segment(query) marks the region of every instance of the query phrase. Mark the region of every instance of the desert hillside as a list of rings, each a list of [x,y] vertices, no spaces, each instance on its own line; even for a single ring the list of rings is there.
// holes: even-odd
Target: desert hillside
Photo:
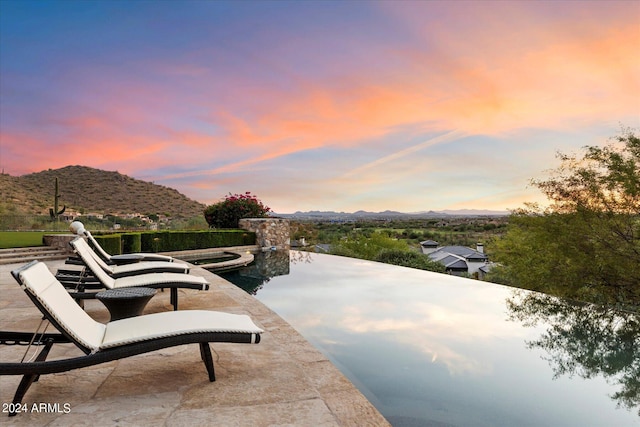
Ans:
[[[163,214],[173,217],[191,217],[201,215],[205,206],[185,196],[174,189],[140,180],[115,172],[101,170],[83,166],[68,166],[58,169],[48,170],[16,177],[0,173],[0,213],[31,214],[48,214],[54,203],[55,178],[58,178],[59,192],[60,196],[59,203],[60,209],[65,204],[68,209],[83,213],[124,213]]]

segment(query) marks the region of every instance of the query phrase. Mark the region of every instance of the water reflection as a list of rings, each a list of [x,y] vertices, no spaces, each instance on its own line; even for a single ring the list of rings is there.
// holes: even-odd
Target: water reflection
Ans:
[[[288,322],[333,362],[363,393],[393,425],[502,426],[619,426],[640,425],[636,411],[618,410],[607,396],[615,394],[625,408],[637,407],[638,362],[638,326],[635,318],[604,317],[607,321],[595,322],[595,314],[588,309],[572,313],[570,306],[542,304],[535,297],[541,295],[522,291],[519,298],[511,288],[436,273],[329,255],[291,251],[289,268],[283,268],[281,258],[265,253],[280,266],[261,267],[236,276],[240,278],[251,276],[258,284],[249,291]],[[600,351],[586,347],[591,339]],[[570,365],[583,376],[570,374]],[[546,360],[557,360],[554,370]],[[607,383],[616,375],[620,383]],[[607,348],[614,360],[607,359]],[[630,341],[622,341],[628,334]]]
[[[305,263],[309,264],[313,262],[313,253],[309,252],[301,251],[286,251],[288,257],[289,255],[290,263],[292,264]]]
[[[565,375],[571,376],[576,375],[588,379],[601,375],[619,390],[610,396],[622,407],[640,412],[640,320],[636,314],[617,311],[607,307],[576,303],[543,294],[523,292],[517,292],[507,302],[511,319],[522,322],[526,326],[535,326],[542,322],[547,330],[537,339],[527,341],[527,347],[544,349],[549,356],[545,357],[553,371],[555,379]]]
[[[247,266],[240,269],[217,274],[230,281],[250,294],[256,295],[259,290],[274,277],[284,275],[288,275],[290,271],[290,256],[289,251],[267,251],[259,254],[254,258],[254,262]]]

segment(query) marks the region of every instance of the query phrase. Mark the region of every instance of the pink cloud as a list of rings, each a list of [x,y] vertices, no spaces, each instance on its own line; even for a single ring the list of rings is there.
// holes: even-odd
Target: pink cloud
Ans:
[[[25,120],[28,126],[1,129],[3,164],[12,175],[78,163],[161,180],[181,180],[196,190],[241,184],[236,174],[251,174],[262,165],[273,165],[276,160],[304,150],[380,149],[377,160],[352,158],[352,169],[362,172],[350,177],[355,188],[365,188],[381,176],[378,171],[392,166],[410,176],[402,161],[416,154],[419,146],[406,148],[407,141],[393,141],[383,148],[386,139],[403,129],[418,134],[433,135],[456,130],[465,135],[506,135],[523,128],[568,129],[609,120],[638,119],[640,85],[640,30],[636,15],[618,12],[619,4],[601,13],[580,12],[552,15],[536,2],[401,3],[392,7],[383,2],[375,5],[389,8],[389,14],[407,34],[405,42],[381,46],[350,46],[360,56],[334,64],[337,57],[329,50],[304,54],[318,64],[333,64],[319,71],[297,63],[291,52],[305,44],[300,42],[251,56],[256,60],[240,70],[207,60],[227,54],[222,50],[197,51],[105,69],[85,64],[72,72],[65,84],[75,90],[61,109],[41,113],[40,120]]]

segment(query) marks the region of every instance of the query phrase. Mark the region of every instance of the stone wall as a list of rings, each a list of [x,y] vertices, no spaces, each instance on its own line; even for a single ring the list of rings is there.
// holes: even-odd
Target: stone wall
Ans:
[[[49,235],[43,235],[43,242],[45,245],[54,247],[62,249],[73,255],[73,250],[69,244],[72,240],[76,238],[77,236],[73,234],[53,234]]]
[[[246,230],[251,231],[256,233],[256,244],[263,248],[290,249],[290,233],[289,220],[278,218],[247,218],[239,220],[239,227]]]

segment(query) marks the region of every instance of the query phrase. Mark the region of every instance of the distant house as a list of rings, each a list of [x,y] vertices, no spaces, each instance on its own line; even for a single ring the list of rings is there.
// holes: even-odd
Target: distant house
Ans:
[[[490,267],[488,258],[484,251],[482,243],[478,243],[475,250],[471,248],[463,246],[448,246],[438,247],[438,243],[432,240],[428,240],[420,243],[422,251],[425,254],[432,260],[440,263],[444,265],[447,272],[456,275],[476,275],[481,278],[487,273]]]
[[[295,248],[306,247],[307,245],[305,237],[301,237],[299,240],[295,240],[295,239],[291,241],[290,246],[291,248]]]
[[[331,245],[327,244],[316,244],[315,247],[315,252],[324,253],[330,253],[331,249]]]
[[[69,222],[73,221],[79,216],[80,216],[78,212],[70,209],[66,209],[64,213],[59,216],[60,220]]]

